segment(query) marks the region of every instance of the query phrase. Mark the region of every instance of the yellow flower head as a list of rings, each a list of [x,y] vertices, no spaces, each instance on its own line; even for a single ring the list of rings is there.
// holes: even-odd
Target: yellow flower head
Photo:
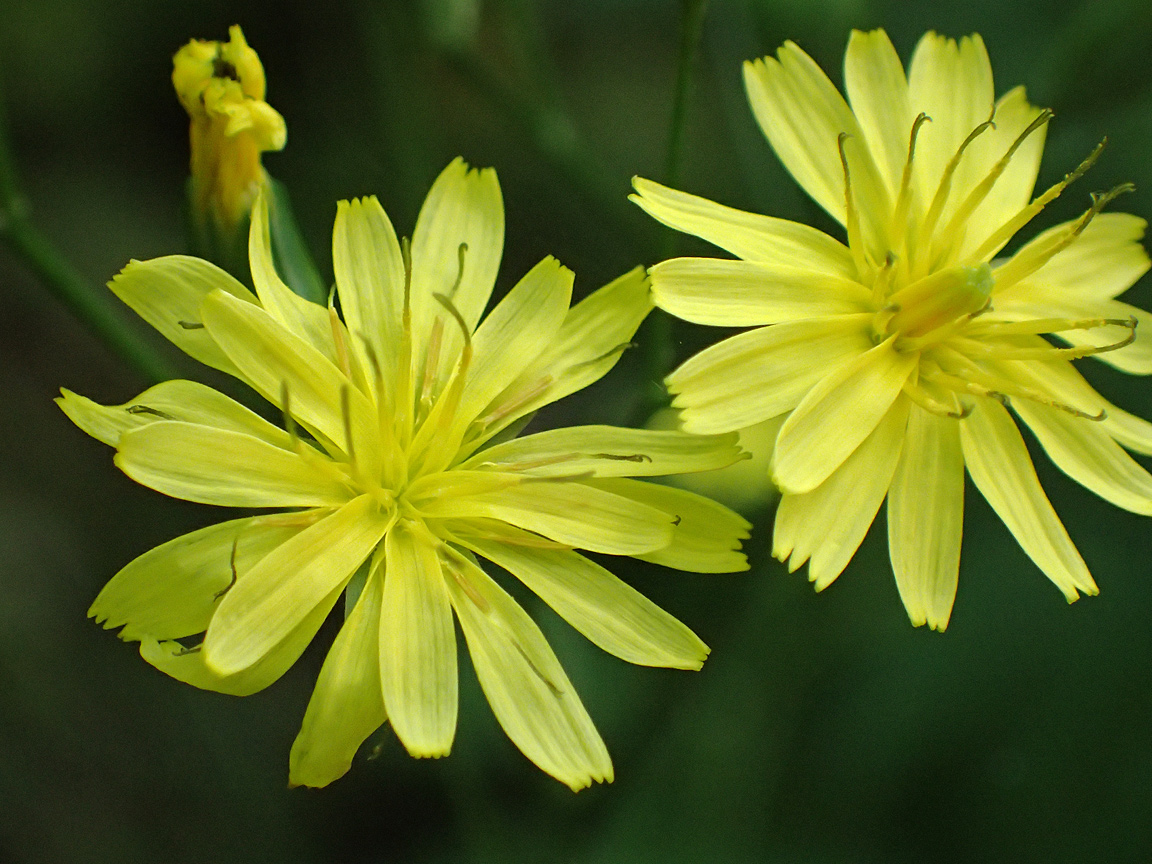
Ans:
[[[265,101],[265,74],[257,53],[247,45],[240,27],[233,25],[228,42],[192,40],[174,55],[172,80],[177,95],[190,118],[191,167],[196,218],[209,219],[223,231],[233,231],[248,214],[265,177],[259,156],[263,151],[283,149],[286,141],[286,127],[283,117]]]
[[[667,381],[689,431],[715,434],[786,414],[776,441],[771,474],[783,493],[775,524],[774,554],[794,570],[806,562],[818,590],[843,572],[887,496],[890,555],[899,591],[913,623],[945,629],[953,605],[959,566],[965,469],[1023,548],[1070,601],[1097,588],[1044,493],[1010,409],[1029,426],[1056,466],[1088,488],[1124,509],[1152,515],[1152,478],[1122,448],[1152,454],[1152,425],[1109,404],[1078,374],[1071,361],[1094,354],[1124,372],[1152,373],[1152,321],[1147,313],[1115,299],[1149,268],[1140,242],[1146,222],[1134,216],[1099,212],[1120,189],[1097,195],[1082,217],[1045,231],[1006,258],[995,257],[1015,234],[1091,165],[1100,150],[1046,192],[1032,199],[1049,112],[1030,106],[1021,87],[994,99],[991,68],[979,35],[956,42],[929,32],[917,45],[907,75],[884,32],[852,33],[845,60],[846,102],[812,59],[790,41],[773,57],[745,64],[745,83],[756,118],[781,161],[808,193],[846,229],[847,244],[805,225],[735,210],[637,178],[635,201],[655,218],[720,246],[743,260],[679,259],[659,263],[651,272],[656,305],[692,322],[752,328],[688,359]],[[1071,346],[1056,348],[1045,334]]]
[[[361,742],[387,719],[412,755],[437,757],[449,753],[457,714],[456,615],[489,703],[509,736],[532,761],[573,788],[612,778],[612,762],[573,688],[535,623],[478,563],[483,558],[510,572],[599,647],[635,664],[698,669],[708,650],[692,631],[577,550],[635,557],[700,573],[746,569],[739,547],[749,525],[735,513],[691,493],[632,478],[720,468],[739,457],[735,437],[584,426],[514,437],[534,411],[601,378],[613,365],[651,307],[644,272],[633,270],[569,309],[573,274],[550,257],[539,262],[483,320],[501,257],[505,219],[496,174],[455,161],[440,175],[424,203],[410,245],[401,243],[376,198],[339,203],[332,243],[340,314],[292,294],[273,267],[263,198],[253,210],[250,256],[255,295],[216,265],[183,255],[132,263],[110,283],[115,294],[188,354],[245,382],[281,411],[286,426],[273,425],[217,391],[187,380],[162,383],[122,406],[103,407],[65,390],[60,406],[84,431],[117,448],[116,464],[134,480],[175,497],[221,506],[290,508],[287,512],[236,519],[175,539],[130,562],[100,593],[89,613],[128,640],[140,640],[143,658],[172,676],[200,687],[236,694],[253,693],[275,680],[295,661],[344,592],[347,617],[321,671],[291,756],[290,782],[321,787],[344,773]]]

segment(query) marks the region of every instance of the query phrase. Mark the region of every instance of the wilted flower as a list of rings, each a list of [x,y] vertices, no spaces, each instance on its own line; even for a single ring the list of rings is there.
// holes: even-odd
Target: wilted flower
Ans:
[[[361,742],[387,719],[411,755],[447,755],[457,726],[457,663],[453,611],[464,634],[481,684],[506,733],[534,763],[575,789],[613,776],[607,750],[537,625],[477,562],[482,557],[509,571],[596,645],[632,663],[698,669],[708,649],[689,629],[576,549],[628,556],[699,572],[723,572],[747,568],[738,548],[749,527],[741,517],[698,495],[630,478],[717,468],[737,459],[736,437],[583,426],[514,437],[534,411],[597,380],[611,368],[652,306],[642,270],[623,276],[569,309],[573,274],[550,257],[539,262],[481,322],[501,258],[505,217],[495,173],[456,161],[443,172],[423,205],[409,250],[374,197],[339,204],[332,243],[340,312],[304,301],[282,284],[271,258],[263,199],[253,211],[250,253],[255,296],[216,265],[178,255],[130,264],[110,284],[118,296],[188,354],[247,383],[284,414],[282,429],[211,388],[189,381],[168,381],[117,407],[103,407],[65,390],[60,406],[84,431],[117,448],[116,463],[130,478],[174,497],[221,506],[290,508],[288,512],[237,518],[170,541],[132,561],[105,586],[89,612],[127,640],[140,640],[143,658],[176,679],[221,692],[246,695],[269,685],[295,661],[345,591],[347,618],[328,654],[291,755],[290,782],[319,787],[344,774]]]
[[[886,34],[853,32],[845,59],[846,102],[812,59],[790,41],[775,56],[745,64],[745,83],[756,118],[778,156],[802,187],[846,229],[847,245],[804,224],[741,212],[637,178],[635,201],[655,218],[737,254],[741,260],[683,258],[664,262],[651,270],[656,305],[686,320],[709,325],[755,327],[699,353],[667,377],[687,430],[715,434],[787,414],[775,443],[772,476],[784,494],[775,521],[774,554],[794,570],[806,562],[818,590],[830,584],[847,565],[887,496],[890,555],[898,589],[913,623],[944,629],[953,606],[959,566],[965,469],[1030,557],[1071,601],[1098,588],[1042,490],[1010,408],[1030,427],[1057,467],[1116,506],[1152,514],[1152,478],[1121,447],[1152,454],[1152,425],[1109,404],[1077,373],[1071,361],[1091,354],[1129,373],[1152,373],[1152,336],[1148,314],[1115,299],[1146,271],[1149,259],[1139,244],[1146,222],[1134,216],[1099,212],[1123,187],[1096,196],[1082,217],[1049,229],[1005,258],[995,258],[1015,234],[1092,164],[1100,148],[1060,182],[1031,200],[1050,111],[1034,108],[1019,87],[995,100],[990,65],[979,35],[956,42],[929,32],[916,47],[907,76]],[[1059,349],[1045,335],[1072,345]]]
[[[266,177],[260,161],[261,152],[282,149],[286,141],[286,127],[283,117],[265,101],[265,74],[257,53],[247,45],[240,27],[232,25],[228,42],[192,40],[174,55],[172,81],[178,97],[190,118],[190,132],[193,218],[201,223],[200,230],[211,230],[225,236],[236,231],[246,217]]]

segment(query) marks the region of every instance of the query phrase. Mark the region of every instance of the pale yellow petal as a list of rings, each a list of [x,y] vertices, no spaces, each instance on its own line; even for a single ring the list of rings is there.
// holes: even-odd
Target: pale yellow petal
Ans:
[[[837,470],[812,491],[796,495],[784,494],[778,507],[774,530],[773,555],[781,560],[790,555],[789,570],[794,571],[809,560],[809,578],[819,592],[831,584],[843,571],[864,539],[888,491],[901,451],[909,408],[907,399],[898,399],[867,437]]]
[[[585,482],[590,485],[648,505],[671,515],[674,525],[671,543],[659,549],[635,555],[639,559],[681,570],[704,573],[726,573],[748,569],[748,563],[741,549],[742,541],[748,537],[751,526],[743,517],[719,503],[694,492],[661,484],[622,478],[604,478]]]
[[[340,304],[353,344],[365,369],[371,370],[371,354],[383,369],[396,369],[398,347],[400,343],[405,273],[401,250],[392,224],[376,197],[338,202],[333,237],[333,265]]]
[[[604,568],[572,550],[538,548],[489,540],[462,538],[471,549],[514,575],[578,631],[603,650],[629,662],[641,665],[699,670],[709,649],[689,628]]]
[[[1111,404],[1105,403],[1106,418],[1101,424],[1111,437],[1127,449],[1146,455],[1152,455],[1152,423],[1144,419],[1131,414]]]
[[[340,596],[340,589],[336,589],[323,599],[282,639],[267,651],[259,661],[240,671],[225,675],[208,664],[202,647],[190,650],[175,641],[159,642],[149,637],[141,641],[140,651],[142,658],[161,671],[180,681],[202,689],[238,696],[252,695],[278,680],[296,661],[311,641]]]
[[[452,564],[457,570],[447,581],[450,597],[461,625],[479,681],[493,711],[509,738],[533,763],[574,790],[613,779],[613,769],[607,750],[573,687],[539,629],[515,601],[475,565],[462,558]]]
[[[550,481],[522,482],[518,475],[506,475],[512,484],[505,488],[469,494],[470,478],[455,476],[466,472],[449,473],[436,490],[429,489],[425,500],[416,499],[413,503],[426,515],[447,518],[494,518],[537,533],[563,544],[606,554],[634,555],[653,551],[668,545],[672,538],[673,520],[668,514],[649,506],[578,482]],[[468,472],[499,478],[494,472]]]
[[[213,525],[176,538],[150,550],[129,563],[106,583],[87,613],[107,629],[125,627],[119,636],[126,640],[154,639],[162,641],[182,638],[206,631],[214,610],[233,582],[233,577],[247,572],[263,557],[307,527],[312,519],[309,513],[239,519]]]
[[[1107,299],[1100,300],[1078,297],[1070,293],[1021,283],[995,300],[996,317],[1010,321],[1025,321],[1037,319],[1065,319],[1076,320],[1106,318],[1118,321],[1136,318],[1135,340],[1124,347],[1095,355],[1097,359],[1130,374],[1152,375],[1152,313],[1120,301]],[[1129,327],[1116,324],[1086,329],[1066,330],[1052,334],[1059,339],[1073,346],[1105,347],[1123,342],[1134,335]]]
[[[267,196],[261,191],[252,207],[248,249],[253,282],[262,307],[275,320],[289,332],[306,342],[330,360],[336,363],[336,353],[328,309],[299,296],[282,281],[275,268],[270,237]]]
[[[869,330],[871,316],[860,315],[788,323],[761,328],[730,337],[696,354],[668,376],[665,383],[674,395],[673,406],[682,410],[684,430],[702,435],[744,428],[795,408],[808,391],[832,371],[873,348]]]
[[[1004,407],[993,399],[978,399],[974,412],[959,424],[966,466],[975,484],[1029,556],[1063,593],[1070,603],[1079,597],[1078,592],[1097,594],[1098,590],[1088,570],[1052,507],[1040,484],[1020,432]]]
[[[382,537],[387,523],[371,496],[366,495],[355,499],[303,531],[264,557],[225,594],[208,627],[204,645],[205,660],[211,669],[222,675],[234,674],[257,663],[335,591],[341,590]]]
[[[240,507],[305,507],[338,506],[351,498],[348,486],[341,481],[341,476],[326,458],[314,452],[309,459],[246,434],[187,423],[163,420],[128,431],[121,436],[115,464],[135,481],[170,496],[200,503]]]
[[[918,361],[918,355],[896,352],[890,339],[836,369],[809,391],[781,428],[773,461],[773,476],[781,490],[793,494],[810,491],[819,485],[863,442],[889,410]]]
[[[1152,515],[1152,476],[1125,452],[1099,423],[1072,415],[1059,409],[1016,399],[1014,406],[1016,412],[1029,426],[1049,456],[1059,468],[1079,483],[1116,506],[1143,515]]]
[[[859,216],[865,244],[877,260],[882,260],[886,251],[891,202],[862,131],[846,102],[816,63],[790,40],[779,49],[776,56],[745,63],[744,78],[749,100],[760,127],[783,164],[809,195],[843,225],[846,219],[845,174],[841,159],[841,145],[849,166],[855,209]]]
[[[500,189],[494,169],[472,169],[458,157],[444,169],[432,186],[420,211],[412,237],[411,307],[415,344],[422,353],[434,318],[443,314],[443,308],[432,296],[436,293],[448,295],[470,328],[474,329],[490,297],[502,255],[504,232],[504,213]],[[463,341],[456,328],[445,328],[444,355],[449,362],[455,358]],[[462,244],[466,247],[462,274],[460,270],[460,250]]]
[[[771,457],[779,431],[788,415],[783,414],[737,430],[739,446],[749,457],[724,468],[705,472],[671,475],[660,481],[703,496],[724,505],[745,516],[758,514],[771,502],[778,497],[778,491],[768,476]],[[645,424],[651,428],[676,428],[680,426],[680,412],[673,408],[665,408],[655,413]]]
[[[176,420],[244,433],[279,447],[292,447],[288,433],[266,421],[236,401],[213,389],[197,382],[177,379],[155,385],[123,405],[103,406],[64,388],[56,402],[70,419],[86,433],[111,446],[117,446],[120,436],[126,431],[161,420]]]
[[[964,459],[960,443],[960,420],[933,415],[916,406],[910,411],[903,451],[889,494],[887,514],[890,557],[899,593],[913,625],[920,626],[926,623],[933,629],[942,631],[947,627],[957,590],[964,512]]]
[[[356,603],[336,637],[321,669],[299,732],[292,746],[289,764],[289,785],[323,787],[344,775],[363,741],[386,720],[380,681],[379,652],[379,621],[381,613],[383,576],[382,567],[376,566],[372,571]]]
[[[233,375],[238,374],[236,368],[202,325],[200,306],[203,299],[217,289],[250,304],[256,304],[257,298],[232,276],[217,266],[201,259],[188,256],[176,255],[142,261],[132,261],[108,283],[110,289],[148,323],[187,354],[200,362]]]
[[[286,389],[292,416],[309,430],[316,432],[346,455],[352,448],[366,473],[375,473],[380,455],[378,415],[373,405],[334,364],[307,342],[287,331],[260,308],[242,303],[218,292],[205,299],[202,307],[204,320],[210,332],[255,389],[271,403],[280,407]],[[349,428],[344,411],[344,392],[347,396]]]
[[[1098,425],[1123,447],[1139,453],[1152,455],[1152,423],[1129,413],[1105,400],[1083,377],[1070,361],[1063,360],[1030,360],[1026,361],[1002,361],[993,367],[1005,378],[1050,395],[1054,401],[1090,416],[1103,416]],[[1037,336],[1035,342],[1043,344],[1043,340]]]
[[[562,324],[570,306],[573,273],[551,257],[546,257],[528,272],[484,319],[473,339],[474,353],[459,411],[460,419],[467,424],[548,348]]]
[[[845,90],[853,112],[860,125],[892,200],[897,198],[908,153],[910,133],[914,115],[909,106],[907,82],[902,64],[886,33],[879,29],[868,32],[852,30],[845,57],[844,72]]]
[[[974,34],[957,41],[930,32],[921,38],[913,54],[908,70],[910,108],[913,114],[925,113],[933,119],[921,128],[917,140],[914,164],[923,208],[927,209],[938,188],[946,166],[970,133],[980,124],[992,118],[994,103],[994,89],[991,66],[981,36]],[[979,179],[983,178],[1003,152],[996,152],[980,139],[988,136],[992,130],[986,130],[966,151],[953,177],[952,191],[939,224],[943,224]]]
[[[657,476],[710,470],[727,466],[741,458],[736,435],[701,436],[674,431],[656,431],[603,426],[575,426],[553,429],[519,438],[487,448],[458,467],[463,469],[484,468],[500,471],[515,471],[536,476],[570,476],[587,473],[597,477],[622,476]]]
[[[650,272],[654,302],[665,311],[693,323],[718,326],[753,326],[871,311],[869,290],[855,281],[801,268],[712,258],[676,258],[656,264]]]
[[[441,757],[450,751],[457,723],[458,685],[455,634],[446,580],[434,538],[411,528],[403,521],[389,532],[385,542],[386,560],[379,634],[379,663],[384,703],[394,730],[410,754],[417,757]]]
[[[481,433],[470,439],[467,445],[472,449],[518,420],[548,404],[585,387],[603,377],[617,362],[641,323],[652,308],[646,274],[642,268],[636,268],[602,287],[569,309],[560,328],[541,355],[494,399],[485,412],[492,412]]]
[[[734,209],[697,196],[669,188],[653,181],[635,177],[632,183],[637,192],[629,198],[655,219],[677,230],[698,236],[740,258],[769,265],[800,268],[843,279],[855,279],[856,271],[849,249],[830,235],[804,224]]]
[[[1130,213],[1106,212],[1096,216],[1073,243],[1055,255],[1025,280],[1007,291],[994,293],[997,306],[1005,298],[1026,299],[1033,286],[1043,289],[1058,297],[1091,302],[1110,300],[1127,290],[1150,268],[1149,256],[1141,244],[1147,222],[1143,219]],[[1065,222],[1043,232],[1021,248],[1019,254],[1024,254],[1047,245],[1072,227],[1073,222]]]
[[[1016,214],[1030,202],[1041,160],[1047,129],[1046,125],[1032,131],[1018,148],[982,203],[974,210],[967,223],[969,227],[959,250],[961,260],[965,260],[983,244],[986,238]],[[979,166],[971,175],[973,183],[978,183],[1007,152],[1017,139],[1042,111],[1028,103],[1024,87],[1016,87],[1000,98],[995,107],[995,125],[973,142],[965,153],[964,161]],[[989,256],[1000,250],[998,246]]]

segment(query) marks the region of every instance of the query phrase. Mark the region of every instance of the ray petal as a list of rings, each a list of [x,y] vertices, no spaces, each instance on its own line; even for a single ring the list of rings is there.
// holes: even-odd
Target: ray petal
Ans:
[[[383,536],[387,523],[370,495],[355,499],[303,531],[264,557],[225,594],[208,627],[202,652],[209,667],[221,675],[234,674],[254,665],[278,644],[334,592],[341,589]]]
[[[897,352],[893,347],[894,341],[889,339],[833,371],[807,393],[782,427],[777,441],[772,470],[777,485],[784,491],[794,494],[810,491],[820,485],[867,437],[887,413],[918,361],[918,355]]]
[[[808,391],[832,371],[873,348],[868,329],[871,316],[860,315],[786,323],[760,328],[725,339],[692,357],[669,375],[665,383],[674,395],[673,406],[682,410],[683,429],[698,435],[742,429],[795,408]]]
[[[142,658],[159,670],[180,681],[202,689],[238,696],[252,695],[278,680],[297,660],[311,641],[340,596],[340,589],[335,589],[320,601],[314,608],[259,660],[250,666],[234,673],[223,674],[209,664],[203,650],[190,651],[178,642],[172,641],[158,642],[150,637],[141,640],[140,651]]]
[[[769,265],[801,268],[838,278],[851,279],[857,274],[849,249],[829,235],[805,224],[734,209],[691,194],[672,189],[637,176],[632,182],[637,193],[629,197],[655,219],[677,230],[695,235],[743,259]]]
[[[381,613],[383,576],[382,566],[375,566],[355,605],[330,648],[315,685],[300,731],[292,746],[289,766],[289,784],[295,786],[323,787],[344,775],[363,741],[386,720],[379,668],[379,622]]]
[[[789,568],[792,572],[809,559],[809,577],[818,591],[827,587],[841,574],[866,536],[887,493],[900,455],[909,408],[907,399],[898,399],[858,448],[820,485],[805,494],[784,494],[777,511],[773,554],[782,559],[790,554]]]
[[[914,116],[909,105],[908,86],[903,67],[885,31],[877,29],[866,33],[858,30],[852,31],[845,57],[845,88],[853,113],[860,124],[893,201],[899,191],[909,144],[909,135]]]
[[[490,297],[502,255],[504,235],[504,212],[500,189],[494,169],[472,169],[461,158],[457,158],[441,172],[426,197],[418,217],[412,239],[412,272],[411,299],[413,328],[418,352],[422,352],[433,319],[444,312],[433,296],[436,292],[448,295],[470,328],[474,329]],[[454,359],[461,343],[460,336],[449,328],[445,331],[446,359]],[[463,273],[460,272],[460,246],[465,245]],[[459,283],[454,295],[452,288]]]
[[[863,132],[844,99],[817,64],[793,42],[788,41],[778,50],[777,56],[745,63],[744,80],[753,111],[762,130],[781,161],[796,180],[814,200],[843,225],[846,220],[845,177],[840,152],[840,135],[845,134],[844,150],[849,166],[855,202],[860,216],[866,243],[878,260],[883,259],[891,203],[879,171],[868,149]]]
[[[333,266],[342,311],[363,368],[371,369],[368,345],[383,369],[396,368],[397,347],[400,343],[405,273],[401,250],[392,224],[376,197],[372,197],[338,202],[333,235]]]
[[[143,261],[132,261],[108,283],[110,290],[148,323],[192,358],[209,366],[233,375],[239,374],[235,366],[202,325],[200,309],[202,300],[213,291],[220,290],[249,304],[257,304],[257,298],[232,276],[214,264],[192,256],[174,255]]]
[[[641,502],[670,515],[673,520],[672,540],[668,545],[654,551],[634,555],[639,559],[685,571],[703,573],[724,573],[749,569],[746,557],[740,550],[742,541],[748,537],[751,526],[743,517],[708,497],[686,490],[662,484],[623,478],[605,478],[585,481],[589,485]]]
[[[933,629],[942,631],[947,627],[957,589],[963,522],[964,494],[964,460],[960,442],[959,420],[939,417],[914,406],[910,412],[903,452],[890,489],[888,503],[888,531],[890,556],[899,593],[912,623],[917,627],[926,623]]]
[[[214,609],[232,584],[234,565],[236,574],[245,573],[267,554],[306,528],[315,518],[310,514],[295,514],[295,520],[290,516],[251,517],[219,523],[176,538],[152,549],[130,562],[106,584],[88,610],[88,615],[107,628],[125,627],[119,637],[127,641],[149,638],[161,641],[179,639],[206,631]]]
[[[485,540],[464,541],[477,553],[513,574],[583,635],[603,650],[634,664],[698,670],[709,652],[707,647],[689,628],[604,568],[572,550],[534,548]]]
[[[613,769],[608,752],[572,685],[540,631],[523,609],[476,565],[460,559],[457,577],[446,580],[450,596],[463,631],[477,676],[494,714],[513,743],[538,767],[575,790],[613,779]]]
[[[739,459],[741,454],[735,434],[712,436],[694,435],[682,432],[633,429],[608,426],[576,426],[553,429],[514,439],[486,449],[458,467],[463,469],[484,467],[496,470],[517,470],[536,476],[561,476],[590,472],[596,477],[619,476],[657,476],[711,470],[727,466]]]
[[[123,405],[103,406],[64,388],[56,401],[67,416],[81,429],[98,440],[115,448],[123,432],[161,420],[175,420],[248,434],[274,445],[287,448],[292,446],[291,438],[285,431],[266,421],[244,406],[227,396],[198,382],[176,379],[155,385]]]
[[[1071,478],[1116,506],[1143,515],[1152,515],[1152,476],[1125,452],[1099,423],[1073,416],[1062,410],[1018,399],[1014,404],[1016,412],[1032,430],[1052,461]]]
[[[182,422],[162,420],[122,433],[114,463],[128,475],[141,484],[176,498],[221,506],[250,507],[301,507],[338,506],[349,500],[350,494],[340,475],[326,458],[314,452],[311,459],[243,433]]]
[[[1020,432],[1004,407],[994,400],[981,398],[970,416],[960,423],[960,435],[966,466],[977,487],[1004,522],[1026,553],[1071,602],[1078,598],[1079,593],[1096,594],[1098,590],[1088,570],[1051,505],[1041,486]]]
[[[661,262],[650,270],[654,303],[679,318],[698,324],[745,327],[871,311],[869,290],[856,281],[801,268],[710,258],[678,258]]]
[[[435,539],[401,522],[386,536],[386,565],[379,633],[379,663],[384,704],[396,734],[412,756],[437,758],[448,754],[455,734],[458,702],[458,683],[455,635],[449,595]]]

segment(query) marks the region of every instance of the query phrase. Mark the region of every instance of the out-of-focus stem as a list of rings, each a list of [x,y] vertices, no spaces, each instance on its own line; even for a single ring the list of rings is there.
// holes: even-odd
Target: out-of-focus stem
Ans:
[[[3,93],[0,89],[0,238],[25,264],[47,288],[117,356],[151,384],[177,376],[170,364],[123,319],[112,302],[110,293],[94,288],[28,219],[26,206],[18,186],[3,108]]]

